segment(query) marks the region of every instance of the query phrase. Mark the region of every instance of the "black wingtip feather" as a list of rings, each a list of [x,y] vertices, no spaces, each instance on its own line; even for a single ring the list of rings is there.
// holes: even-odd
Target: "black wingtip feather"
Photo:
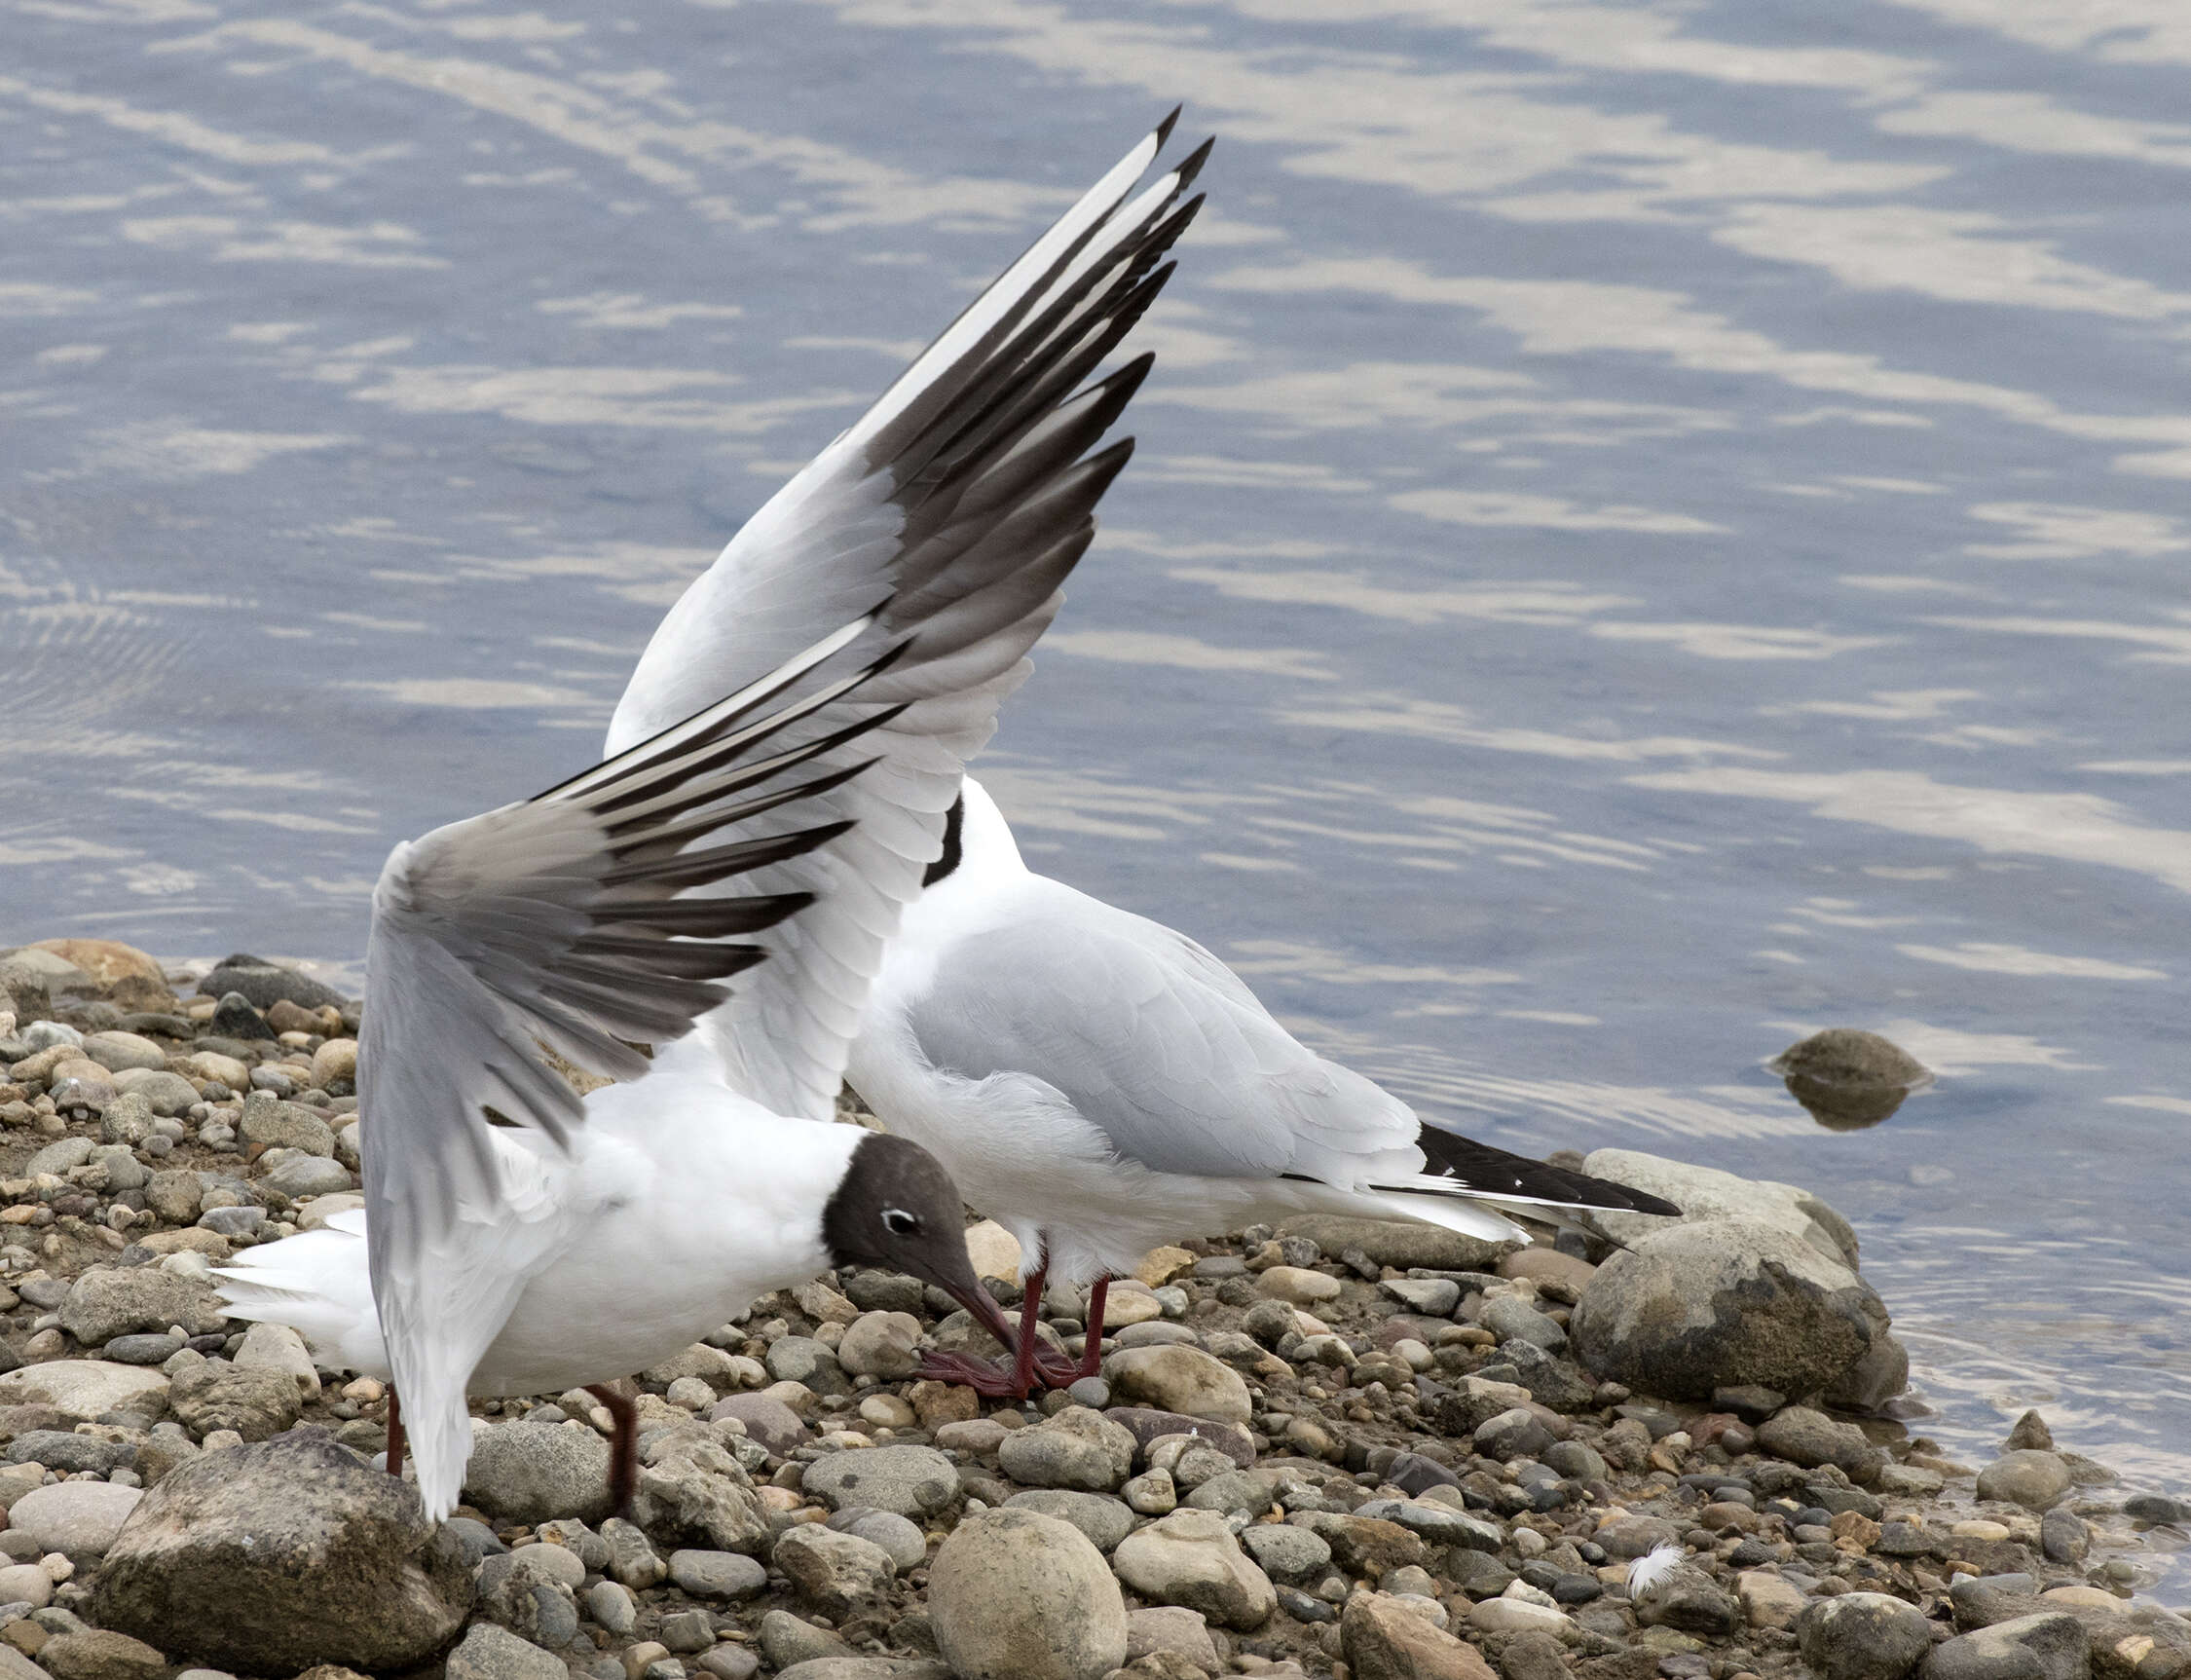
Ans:
[[[1199,147],[1176,167],[1177,184],[1176,190],[1183,191],[1192,184],[1207,162],[1214,146],[1216,136],[1210,135],[1205,139]]]
[[[1416,1139],[1427,1158],[1430,1172],[1485,1198],[1508,1197],[1565,1207],[1587,1208],[1676,1216],[1682,1212],[1677,1206],[1647,1192],[1529,1158],[1426,1124]]]
[[[1183,111],[1183,102],[1175,105],[1170,112],[1161,120],[1154,131],[1159,149],[1167,142]]]

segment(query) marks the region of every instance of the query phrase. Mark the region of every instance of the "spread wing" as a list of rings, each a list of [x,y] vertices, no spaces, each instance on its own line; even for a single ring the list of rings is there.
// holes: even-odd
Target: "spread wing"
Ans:
[[[866,697],[890,656],[854,665],[848,651],[874,627],[872,614],[855,619],[750,687],[539,797],[444,827],[394,848],[375,888],[359,1066],[369,1257],[376,1304],[430,1512],[453,1506],[469,1444],[464,1385],[526,1284],[530,1267],[560,1232],[558,1183],[583,1106],[540,1047],[610,1077],[636,1078],[649,1064],[630,1044],[671,1042],[727,995],[722,982],[763,959],[751,937],[808,906],[808,893],[754,892],[691,899],[689,888],[741,883],[841,836],[843,823],[821,805],[864,766],[842,759],[895,714]]]
[[[1163,259],[1201,203],[1182,199],[1208,146],[1136,190],[1170,134],[1170,118],[1107,173],[963,313],[865,415],[760,509],[666,616],[640,661],[607,737],[612,751],[745,681],[873,601],[888,597],[870,640],[910,643],[905,657],[866,692],[906,709],[851,749],[882,760],[873,772],[824,797],[827,807],[857,825],[789,870],[757,872],[749,880],[767,891],[813,887],[816,902],[754,937],[772,959],[703,1026],[732,1086],[780,1113],[828,1118],[884,946],[934,857],[965,761],[989,738],[998,705],[1028,672],[1023,655],[1060,606],[1059,584],[1093,538],[1095,504],[1127,459],[1130,440],[1090,455],[1150,368],[1148,355],[1084,385],[1153,301],[1171,271]]]

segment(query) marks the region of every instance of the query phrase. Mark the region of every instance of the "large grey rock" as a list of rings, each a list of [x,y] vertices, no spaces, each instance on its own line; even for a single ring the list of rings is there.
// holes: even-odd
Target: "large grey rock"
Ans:
[[[137,1159],[130,1145],[117,1143],[106,1143],[93,1148],[90,1163],[104,1176],[106,1193],[117,1193],[145,1188],[151,1174]]]
[[[1009,1434],[998,1447],[998,1465],[1016,1482],[1033,1488],[1064,1488],[1106,1493],[1119,1488],[1130,1476],[1135,1452],[1135,1439],[1129,1431],[1086,1406],[1068,1406],[1040,1424]]]
[[[1287,1523],[1251,1524],[1239,1538],[1245,1550],[1268,1576],[1294,1583],[1320,1580],[1330,1567],[1333,1553],[1328,1543],[1313,1532]]]
[[[1096,1680],[1124,1663],[1129,1624],[1119,1585],[1099,1552],[1076,1528],[1035,1512],[1007,1508],[978,1513],[963,1520],[938,1551],[929,1571],[928,1611],[941,1653],[960,1680]]]
[[[2061,1611],[2017,1618],[1960,1635],[1935,1646],[1924,1661],[1923,1680],[2087,1680],[2091,1670],[2089,1631],[2076,1617]]]
[[[1105,1408],[1104,1416],[1130,1431],[1139,1447],[1145,1449],[1168,1435],[1187,1434],[1230,1456],[1241,1468],[1251,1466],[1258,1455],[1246,1428],[1148,1406],[1133,1405],[1113,1405]]]
[[[569,1669],[560,1658],[494,1623],[482,1622],[474,1624],[446,1660],[445,1680],[569,1680]]]
[[[1808,1469],[1833,1464],[1855,1481],[1866,1484],[1875,1480],[1887,1458],[1881,1449],[1873,1445],[1856,1426],[1838,1422],[1811,1408],[1791,1405],[1758,1428],[1758,1442],[1764,1450]]]
[[[1192,1509],[1259,1515],[1270,1508],[1277,1478],[1269,1473],[1229,1469],[1199,1483],[1182,1502]]]
[[[1857,1591],[1816,1601],[1798,1618],[1796,1631],[1802,1660],[1821,1680],[1898,1680],[1911,1671],[1932,1650],[1931,1624],[1918,1607],[1882,1593]]]
[[[761,1651],[769,1664],[781,1673],[794,1671],[800,1663],[852,1656],[849,1645],[836,1635],[781,1609],[764,1612],[760,1626]]]
[[[1772,1224],[1853,1271],[1859,1260],[1857,1238],[1845,1217],[1808,1190],[1779,1181],[1747,1179],[1733,1174],[1632,1150],[1610,1148],[1593,1151],[1583,1161],[1586,1173],[1670,1200],[1683,1210],[1679,1222],[1697,1222],[1727,1217],[1747,1218]],[[1670,1226],[1668,1216],[1596,1210],[1592,1216],[1610,1236],[1629,1245]]]
[[[1552,1353],[1566,1352],[1569,1335],[1554,1320],[1514,1295],[1502,1295],[1485,1300],[1477,1316],[1477,1323],[1498,1336],[1502,1343],[1517,1340],[1526,1341]]]
[[[867,1312],[847,1326],[836,1352],[842,1370],[854,1376],[869,1375],[887,1380],[902,1378],[910,1374],[919,1363],[920,1322],[909,1312]]]
[[[238,991],[255,1008],[263,1011],[283,1000],[309,1010],[330,1005],[340,1009],[345,1001],[340,992],[297,971],[241,953],[227,959],[203,977],[198,987],[198,995],[219,997]]]
[[[238,1132],[250,1155],[272,1147],[295,1148],[317,1157],[332,1157],[334,1150],[334,1131],[311,1109],[301,1104],[283,1101],[265,1092],[253,1091],[245,1099]]]
[[[192,1334],[207,1333],[228,1327],[219,1298],[206,1284],[149,1265],[132,1268],[94,1267],[78,1276],[60,1309],[61,1325],[81,1344],[98,1347],[117,1335],[167,1330],[170,1325],[179,1325]]]
[[[800,1524],[788,1529],[777,1542],[770,1559],[805,1604],[840,1623],[857,1609],[875,1605],[886,1597],[896,1574],[896,1563],[881,1548],[855,1535],[813,1524]]]
[[[156,1417],[165,1410],[169,1380],[158,1370],[99,1360],[55,1360],[0,1373],[0,1405],[39,1404],[54,1407],[68,1423],[93,1422],[110,1411],[149,1412]]]
[[[668,1560],[669,1579],[684,1591],[694,1597],[740,1600],[756,1596],[766,1589],[767,1571],[754,1558],[738,1553],[708,1549],[682,1549],[673,1551]]]
[[[957,1467],[934,1448],[910,1445],[845,1450],[832,1454],[807,1467],[803,1479],[803,1490],[836,1510],[848,1506],[867,1506],[914,1518],[942,1511],[957,1498]]]
[[[770,1535],[770,1523],[733,1448],[704,1426],[694,1422],[648,1433],[641,1440],[641,1469],[633,1514],[650,1530],[668,1535],[687,1544],[728,1551],[753,1552],[764,1548]]]
[[[521,1555],[492,1559],[478,1570],[479,1609],[482,1615],[535,1645],[553,1650],[566,1648],[578,1632],[578,1617],[575,1587],[583,1582],[583,1566],[572,1571],[561,1559],[577,1564],[576,1556],[555,1546],[532,1546],[519,1549]]]
[[[143,1097],[155,1116],[170,1117],[184,1115],[199,1099],[196,1089],[182,1075],[164,1070],[130,1069],[115,1073],[113,1082],[123,1095]],[[102,1114],[102,1136],[107,1116]]]
[[[1422,1501],[1383,1500],[1364,1503],[1352,1513],[1356,1517],[1392,1521],[1436,1546],[1456,1547],[1495,1555],[1506,1546],[1506,1534],[1498,1524],[1441,1503]]]
[[[597,1522],[611,1513],[608,1480],[611,1455],[609,1443],[588,1425],[574,1423],[544,1423],[517,1420],[477,1432],[463,1489],[466,1501],[501,1521],[534,1525],[563,1516]]]
[[[1356,1248],[1372,1262],[1405,1271],[1410,1268],[1448,1271],[1493,1271],[1501,1257],[1519,1246],[1512,1242],[1495,1243],[1423,1222],[1380,1220],[1334,1214],[1300,1214],[1287,1219],[1280,1228],[1282,1234],[1308,1237],[1326,1254],[1336,1256]]]
[[[1244,1380],[1238,1372],[1198,1348],[1176,1344],[1122,1349],[1104,1361],[1102,1374],[1116,1395],[1125,1400],[1192,1417],[1245,1427],[1251,1415],[1251,1403]]]
[[[103,1475],[117,1468],[134,1468],[135,1448],[129,1443],[67,1431],[36,1429],[19,1433],[4,1451],[8,1464],[33,1463],[50,1470],[68,1473],[94,1472]]]
[[[322,1387],[313,1356],[301,1334],[289,1325],[262,1320],[251,1324],[233,1359],[238,1367],[274,1369],[286,1373],[297,1386],[300,1395],[308,1399],[318,1396]]]
[[[148,1493],[106,1553],[93,1596],[97,1622],[155,1643],[172,1659],[189,1659],[246,1674],[291,1674],[324,1661],[369,1671],[403,1669],[426,1661],[455,1633],[473,1598],[472,1580],[458,1538],[427,1520],[414,1489],[372,1468],[319,1431],[299,1431],[273,1441],[206,1454],[174,1470]]]
[[[264,1190],[293,1202],[308,1200],[322,1195],[343,1193],[356,1189],[357,1181],[347,1168],[334,1160],[307,1154],[296,1154],[285,1159],[262,1176],[259,1182]]]
[[[149,1096],[142,1091],[127,1089],[116,1083],[117,1096],[100,1112],[100,1135],[102,1143],[109,1147],[118,1145],[133,1149],[142,1146],[154,1133],[156,1114]],[[112,1178],[110,1173],[109,1184],[116,1188],[132,1187]],[[134,1077],[143,1078],[151,1076],[140,1071]]]
[[[88,1058],[116,1072],[128,1069],[164,1069],[167,1055],[160,1046],[137,1034],[115,1029],[87,1034],[81,1048]]]
[[[1489,1667],[1473,1648],[1435,1625],[1433,1607],[1382,1592],[1357,1592],[1348,1599],[1339,1623],[1342,1646],[1351,1673],[1358,1680],[1488,1680]]]
[[[1144,1598],[1196,1610],[1213,1622],[1244,1631],[1260,1626],[1277,1607],[1276,1592],[1267,1575],[1242,1552],[1223,1512],[1181,1508],[1126,1537],[1113,1553],[1113,1567],[1120,1579]]]
[[[42,1552],[62,1552],[75,1559],[106,1555],[119,1532],[144,1496],[140,1489],[101,1481],[63,1481],[32,1489],[9,1508],[9,1531],[34,1539]]]
[[[899,1514],[869,1508],[849,1507],[830,1516],[826,1526],[835,1531],[854,1535],[878,1547],[901,1572],[917,1566],[925,1561],[927,1549],[926,1536],[918,1525]]]
[[[776,1456],[787,1456],[799,1447],[811,1444],[814,1437],[800,1417],[780,1400],[764,1392],[732,1395],[717,1401],[705,1414],[711,1422],[734,1417],[744,1426],[749,1436]]]
[[[70,1135],[41,1148],[30,1157],[21,1170],[24,1176],[35,1177],[45,1174],[64,1177],[70,1171],[87,1163],[95,1144],[89,1137]]]
[[[1070,1523],[1103,1553],[1109,1553],[1133,1529],[1135,1519],[1133,1512],[1120,1500],[1106,1495],[1058,1489],[1039,1489],[1016,1494],[1006,1502],[1005,1509],[1027,1510]]]
[[[178,1420],[199,1437],[214,1430],[234,1430],[250,1442],[264,1441],[289,1428],[301,1416],[302,1400],[294,1378],[286,1371],[263,1367],[245,1367],[212,1361],[179,1371],[168,1387],[168,1402]]]
[[[769,1346],[764,1363],[771,1379],[798,1383],[818,1395],[849,1394],[852,1385],[829,1345],[811,1337],[785,1335]]]
[[[1128,1661],[1158,1652],[1173,1653],[1207,1673],[1222,1673],[1227,1665],[1218,1656],[1205,1620],[1199,1614],[1179,1607],[1154,1607],[1129,1612]]]
[[[111,1628],[81,1628],[53,1637],[38,1651],[38,1664],[57,1680],[166,1680],[168,1666],[161,1650]]]
[[[1330,1548],[1338,1567],[1350,1576],[1380,1579],[1392,1569],[1430,1563],[1433,1556],[1422,1538],[1396,1522],[1344,1512],[1296,1510],[1287,1521],[1319,1536]]]
[[[1684,1633],[1725,1639],[1741,1625],[1741,1610],[1735,1598],[1720,1589],[1702,1569],[1685,1562],[1668,1571],[1635,1598],[1635,1615],[1644,1626],[1668,1626]]]
[[[1910,1361],[1907,1349],[1890,1330],[1875,1333],[1869,1351],[1822,1395],[1827,1403],[1847,1410],[1868,1412],[1876,1410],[1883,1402],[1905,1392],[1909,1388]]]
[[[1578,1357],[1593,1371],[1644,1391],[1678,1399],[1708,1400],[1715,1389],[1755,1383],[1787,1394],[1812,1394],[1841,1379],[1889,1326],[1884,1305],[1854,1273],[1781,1227],[1746,1217],[1681,1222],[1641,1239],[1598,1267],[1573,1314],[1569,1331]]]
[[[1976,1491],[1981,1499],[2014,1503],[2034,1511],[2046,1512],[2061,1502],[2071,1486],[2070,1469],[2059,1454],[2039,1448],[2006,1452],[1979,1473]]]

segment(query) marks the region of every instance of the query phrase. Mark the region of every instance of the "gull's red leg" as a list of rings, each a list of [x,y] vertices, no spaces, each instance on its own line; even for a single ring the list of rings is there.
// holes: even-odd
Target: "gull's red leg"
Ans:
[[[606,1385],[586,1385],[586,1392],[601,1401],[613,1417],[612,1459],[610,1479],[612,1502],[616,1514],[628,1518],[636,1488],[637,1467],[637,1408],[631,1400]]]
[[[1037,1342],[1037,1316],[1047,1279],[1048,1257],[1045,1250],[1024,1285],[1013,1376],[1017,1398],[1024,1398],[1033,1386]]]
[[[1084,1353],[1074,1375],[1075,1380],[1098,1375],[1101,1363],[1100,1342],[1107,1296],[1108,1275],[1097,1277],[1091,1288]]]
[[[390,1386],[388,1392],[387,1424],[387,1466],[389,1475],[401,1479],[405,1440],[399,1415],[399,1407],[395,1390]]]

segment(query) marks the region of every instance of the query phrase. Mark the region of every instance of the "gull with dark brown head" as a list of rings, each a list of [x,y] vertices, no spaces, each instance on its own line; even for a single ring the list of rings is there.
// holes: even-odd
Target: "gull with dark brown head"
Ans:
[[[453,1509],[471,1443],[466,1397],[538,1394],[608,1383],[678,1352],[763,1292],[842,1263],[884,1266],[943,1288],[1007,1344],[1015,1332],[972,1276],[952,1179],[918,1144],[828,1122],[884,949],[939,854],[967,758],[985,742],[1094,529],[1093,508],[1131,454],[1131,441],[1097,447],[1148,370],[1148,357],[1092,377],[1163,286],[1163,257],[1196,207],[1181,197],[1201,155],[1141,187],[1169,122],[1052,227],[856,422],[753,517],[653,638],[613,728],[607,762],[545,793],[396,847],[376,888],[358,1076],[367,1207],[317,1231],[248,1251],[222,1274],[232,1314],[293,1325],[333,1363],[391,1379],[429,1514]],[[616,1082],[579,1099],[545,1052]],[[619,1429],[618,1500],[631,1490],[631,1431]],[[403,1445],[390,1403],[390,1467]]]

